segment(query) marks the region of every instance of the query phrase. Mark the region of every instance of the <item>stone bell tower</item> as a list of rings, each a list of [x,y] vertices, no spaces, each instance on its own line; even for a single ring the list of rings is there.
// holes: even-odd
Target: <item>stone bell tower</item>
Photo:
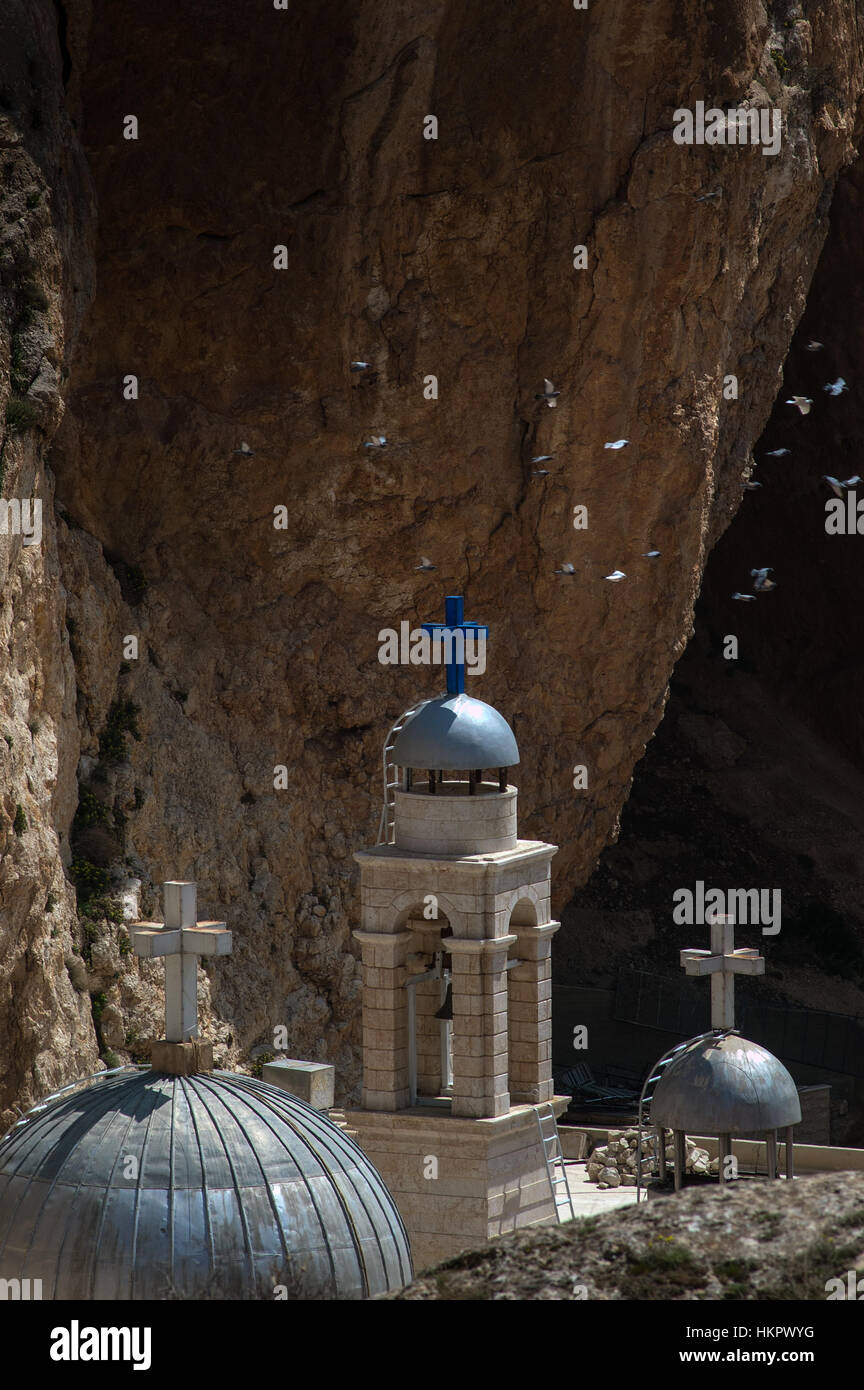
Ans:
[[[447,695],[420,704],[399,721],[385,748],[385,805],[379,844],[355,855],[361,871],[362,928],[354,934],[361,946],[363,973],[363,1109],[350,1111],[349,1123],[393,1194],[408,1229],[417,1267],[516,1227],[558,1220],[538,1124],[538,1107],[560,1113],[568,1099],[553,1097],[551,1066],[551,939],[560,924],[550,919],[550,862],[557,846],[518,838],[516,788],[508,782],[508,770],[520,761],[515,737],[496,709],[464,693],[466,631],[483,641],[487,629],[462,622],[462,598],[447,599],[447,623],[423,625],[434,639],[448,643]]]

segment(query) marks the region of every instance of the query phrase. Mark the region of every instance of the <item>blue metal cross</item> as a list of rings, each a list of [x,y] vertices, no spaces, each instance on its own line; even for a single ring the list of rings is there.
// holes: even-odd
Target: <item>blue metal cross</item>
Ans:
[[[448,631],[454,635],[460,631],[465,635],[472,631],[478,639],[482,633],[484,642],[488,634],[488,627],[475,623],[463,621],[464,601],[462,596],[447,596],[445,600],[445,624],[431,622],[421,624],[423,630],[429,632],[433,639],[444,636]],[[465,689],[465,676],[464,645],[460,661],[451,645],[451,659],[446,662],[447,694],[462,694]]]

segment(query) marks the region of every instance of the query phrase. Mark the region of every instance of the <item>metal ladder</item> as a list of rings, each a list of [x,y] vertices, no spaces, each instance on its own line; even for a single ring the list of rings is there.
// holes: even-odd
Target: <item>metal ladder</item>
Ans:
[[[395,838],[394,799],[395,790],[400,789],[400,784],[397,774],[397,766],[391,759],[397,735],[408,721],[414,715],[429,701],[425,699],[402,714],[389,731],[383,748],[382,761],[384,791],[377,845],[392,844]]]
[[[680,1044],[667,1051],[654,1065],[644,1083],[640,1095],[637,1121],[638,1125],[636,1177],[637,1181],[637,1204],[642,1198],[643,1129],[651,1127],[650,1107],[657,1084],[661,1078],[665,1069],[684,1052],[710,1037],[724,1036],[729,1032],[738,1030],[720,1029],[711,1029]],[[658,1177],[664,1175],[666,1163],[665,1152],[656,1152],[655,1173]],[[655,1134],[655,1147],[660,1148],[659,1140]],[[645,1197],[649,1196],[646,1190]]]
[[[545,1165],[558,1222],[576,1219],[566,1175],[565,1164],[555,1114],[551,1104],[547,1102],[535,1108],[535,1115],[544,1156]]]

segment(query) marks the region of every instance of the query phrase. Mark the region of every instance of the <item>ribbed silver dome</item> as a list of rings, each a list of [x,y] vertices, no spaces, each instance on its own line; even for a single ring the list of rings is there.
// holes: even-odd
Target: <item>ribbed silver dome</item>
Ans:
[[[780,1061],[759,1045],[730,1033],[719,1040],[705,1039],[669,1064],[656,1086],[650,1109],[651,1123],[695,1134],[718,1135],[764,1132],[796,1124],[801,1120],[800,1102],[794,1081]]]
[[[277,1088],[251,1078],[220,1071],[181,1077],[149,1071],[111,1076],[36,1113],[0,1142],[0,1278],[41,1279],[43,1299],[274,1299],[274,1285],[286,1285],[288,1298],[361,1299],[401,1287],[413,1277],[408,1238],[394,1203],[379,1174],[358,1146],[323,1114]]]
[[[509,767],[519,763],[519,752],[513,733],[506,721],[492,706],[464,694],[443,696],[426,702],[404,726],[397,736],[391,760],[400,767],[451,771]]]

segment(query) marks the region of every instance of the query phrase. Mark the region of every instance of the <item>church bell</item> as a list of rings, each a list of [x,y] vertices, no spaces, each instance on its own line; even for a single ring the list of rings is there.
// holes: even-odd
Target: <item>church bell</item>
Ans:
[[[448,983],[444,1002],[434,1016],[437,1019],[444,1021],[449,1021],[453,1018],[452,995],[452,983]]]

